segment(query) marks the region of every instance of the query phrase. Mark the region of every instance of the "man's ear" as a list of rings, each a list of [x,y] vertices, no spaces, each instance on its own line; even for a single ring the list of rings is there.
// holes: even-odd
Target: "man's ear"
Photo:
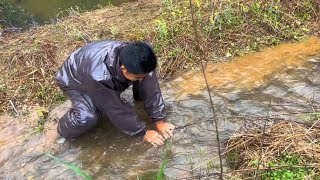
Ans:
[[[127,70],[124,65],[122,65],[121,64],[120,69],[122,72],[127,72]]]

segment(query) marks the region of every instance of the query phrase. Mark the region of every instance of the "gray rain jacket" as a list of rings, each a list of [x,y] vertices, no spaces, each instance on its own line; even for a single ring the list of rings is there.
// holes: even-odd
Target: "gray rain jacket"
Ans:
[[[111,122],[125,133],[129,135],[144,134],[146,130],[146,126],[144,122],[139,120],[138,116],[129,105],[121,101],[120,94],[131,85],[135,83],[139,88],[139,95],[143,101],[145,110],[148,114],[151,120],[155,122],[166,118],[165,106],[158,83],[156,73],[155,71],[150,73],[141,81],[132,82],[126,79],[120,70],[119,55],[121,48],[127,44],[127,42],[110,40],[105,40],[88,44],[72,53],[59,70],[56,77],[59,86],[63,91],[74,90],[85,94],[89,96],[96,107],[102,112],[107,115]]]

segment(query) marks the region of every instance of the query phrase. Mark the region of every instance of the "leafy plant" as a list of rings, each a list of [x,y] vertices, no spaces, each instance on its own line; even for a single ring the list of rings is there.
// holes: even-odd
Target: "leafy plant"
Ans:
[[[112,25],[110,31],[112,35],[113,38],[116,38],[119,33],[118,28],[116,26]]]
[[[286,166],[286,167],[279,169],[271,170],[263,174],[262,177],[264,179],[283,180],[289,180],[304,179],[310,174],[310,170],[303,168],[290,168],[290,166],[297,166],[302,164],[303,162],[303,158],[299,156],[293,155],[285,155],[287,156],[282,156],[278,162],[270,162],[269,165],[270,167],[279,166]]]
[[[0,84],[0,92],[5,92],[7,88],[7,85],[5,84]]]
[[[161,40],[165,40],[167,39],[169,32],[168,34],[168,29],[166,21],[163,19],[161,20],[155,20],[155,22],[158,27],[159,35]]]
[[[41,107],[37,109],[38,121],[38,122],[37,126],[33,128],[33,133],[39,133],[43,131],[44,129],[44,124],[48,116],[48,112],[50,112],[46,109],[47,108]]]
[[[202,0],[195,0],[195,5],[196,3],[197,8],[200,8],[202,4]]]
[[[305,121],[311,121],[311,122],[315,121],[320,120],[320,113],[313,113],[309,114],[305,114],[301,116],[301,119]]]
[[[61,102],[63,102],[67,100],[67,96],[66,96],[61,92],[60,91],[58,92],[53,94],[53,97],[54,101]]]
[[[165,7],[166,8],[170,10],[172,10],[174,8],[173,4],[173,0],[164,0],[163,3]]]

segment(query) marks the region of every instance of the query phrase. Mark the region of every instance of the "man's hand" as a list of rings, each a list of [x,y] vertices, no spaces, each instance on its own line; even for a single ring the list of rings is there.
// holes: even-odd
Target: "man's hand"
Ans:
[[[169,138],[173,137],[173,131],[175,128],[175,126],[173,124],[167,123],[161,120],[161,121],[156,122],[156,128],[158,131],[158,132],[162,134],[162,135],[165,139],[169,139]]]
[[[144,136],[144,140],[150,143],[155,147],[160,146],[164,144],[164,140],[165,140],[157,131],[153,130],[147,130],[146,134]]]

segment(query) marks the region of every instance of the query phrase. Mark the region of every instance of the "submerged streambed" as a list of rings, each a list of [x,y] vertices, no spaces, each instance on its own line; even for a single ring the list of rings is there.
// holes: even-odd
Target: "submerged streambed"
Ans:
[[[219,133],[222,142],[227,139],[242,122],[242,117],[251,116],[277,116],[290,119],[298,119],[305,113],[316,111],[320,112],[320,39],[315,36],[303,42],[294,44],[284,44],[274,48],[269,48],[264,51],[239,58],[229,63],[207,64],[206,69],[208,80],[212,90],[213,100],[219,121]],[[158,171],[163,151],[162,147],[157,149],[146,143],[140,138],[132,138],[122,134],[105,120],[101,125],[79,139],[60,144],[55,141],[57,119],[65,113],[70,105],[69,100],[50,112],[48,120],[43,133],[34,133],[32,119],[36,119],[35,113],[23,118],[17,118],[6,116],[0,117],[0,179],[81,179],[72,171],[47,157],[44,152],[49,152],[63,160],[80,167],[95,179],[134,179]],[[168,165],[165,170],[166,177],[173,178],[181,176],[188,177],[193,175],[188,171],[207,159],[215,158],[210,164],[210,170],[206,165],[196,170],[197,173],[206,172],[218,172],[219,168],[215,131],[207,92],[201,71],[187,71],[162,84],[161,88],[167,105],[168,120],[179,127],[175,132],[175,137],[171,142]],[[123,94],[123,99],[133,105],[130,89]],[[142,118],[148,120],[139,103],[135,107]]]

